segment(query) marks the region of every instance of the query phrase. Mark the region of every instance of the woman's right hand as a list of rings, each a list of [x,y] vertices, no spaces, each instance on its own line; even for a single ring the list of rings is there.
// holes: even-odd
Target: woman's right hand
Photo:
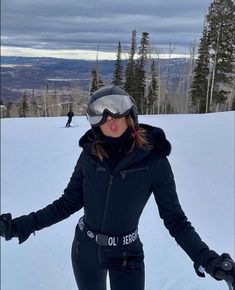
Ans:
[[[235,263],[232,259],[229,254],[225,253],[222,254],[215,259],[211,260],[208,264],[206,268],[206,272],[211,275],[211,276],[217,280],[226,280],[224,281],[231,283],[235,288]]]
[[[10,213],[6,213],[8,214],[4,214],[0,215],[0,236],[6,238],[4,239],[8,241],[14,237],[17,237],[15,224],[14,223],[12,219],[12,217]]]

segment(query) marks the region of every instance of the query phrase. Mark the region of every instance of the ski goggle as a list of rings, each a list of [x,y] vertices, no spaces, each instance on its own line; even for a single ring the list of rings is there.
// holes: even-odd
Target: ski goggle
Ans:
[[[105,123],[107,115],[110,115],[115,118],[120,118],[127,115],[135,104],[131,97],[127,95],[106,95],[96,100],[90,104],[88,104],[87,114],[87,118],[91,125],[94,126],[99,126]]]

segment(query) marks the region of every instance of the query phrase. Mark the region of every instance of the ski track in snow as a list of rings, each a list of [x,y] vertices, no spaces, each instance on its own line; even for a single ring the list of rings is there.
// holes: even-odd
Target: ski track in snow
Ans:
[[[165,115],[139,116],[140,122],[160,127],[164,130],[172,145],[172,152],[169,158],[175,177],[178,195],[185,213],[204,241],[213,249],[219,253],[227,252],[235,257],[234,192],[234,112],[200,115]],[[85,116],[74,118],[78,127],[62,129],[68,117],[5,119],[1,119],[1,212],[11,212],[14,217],[34,211],[46,206],[61,195],[68,182],[81,150],[78,145],[79,138],[90,128]],[[35,238],[32,234],[25,243],[18,245],[17,239],[7,242],[1,241],[1,290],[73,290],[77,290],[70,260],[70,250],[76,224],[79,217],[83,214],[82,210],[66,220],[36,233]],[[146,290],[220,290],[227,289],[227,285],[223,282],[217,282],[208,276],[204,279],[198,278],[194,271],[192,262],[183,251],[170,236],[159,217],[157,207],[152,196],[145,208],[140,221],[139,231],[145,250],[146,282]]]

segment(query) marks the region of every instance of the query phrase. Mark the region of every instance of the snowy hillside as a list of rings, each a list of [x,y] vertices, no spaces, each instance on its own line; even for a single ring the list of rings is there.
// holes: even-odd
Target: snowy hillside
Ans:
[[[235,227],[234,220],[235,216],[234,177],[234,112],[203,115],[184,115],[140,116],[140,122],[147,123],[163,128],[172,144],[173,150],[169,158],[175,176],[178,194],[184,211],[204,241],[213,249],[220,253],[228,252],[235,258]],[[85,117],[74,117],[78,127],[63,128],[67,118],[60,117],[56,118],[39,118],[5,119],[1,120],[1,212],[11,212],[14,217],[40,209],[59,197],[67,184],[81,150],[78,146],[78,139],[89,129],[89,125]],[[1,240],[1,290],[77,290],[70,260],[70,249],[77,220],[82,214],[81,210],[64,221],[33,235],[24,243],[19,245],[17,239],[7,242]],[[146,207],[140,221],[140,235],[144,244],[146,271],[146,290],[222,290],[228,288],[224,282],[217,282],[208,276],[205,280],[198,278],[194,271],[192,262],[170,236],[159,217],[156,205],[152,197]]]

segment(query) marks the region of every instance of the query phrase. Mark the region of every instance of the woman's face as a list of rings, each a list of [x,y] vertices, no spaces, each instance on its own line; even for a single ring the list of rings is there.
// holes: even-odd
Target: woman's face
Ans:
[[[108,115],[106,122],[102,125],[100,127],[101,130],[104,135],[110,137],[120,137],[126,130],[128,126],[127,125],[126,118],[124,117],[118,118],[114,118]]]

